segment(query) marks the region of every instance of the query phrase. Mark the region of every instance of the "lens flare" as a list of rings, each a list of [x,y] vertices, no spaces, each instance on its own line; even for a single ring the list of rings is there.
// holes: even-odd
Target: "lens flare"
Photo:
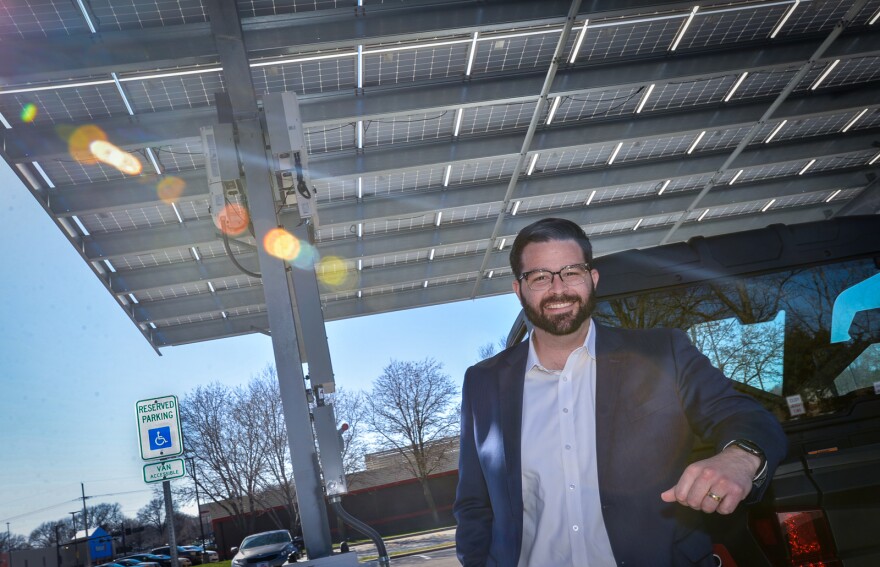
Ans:
[[[245,231],[249,223],[249,215],[247,210],[243,205],[236,203],[231,203],[226,205],[214,219],[215,224],[219,230],[229,235],[238,235]]]
[[[26,103],[22,108],[20,117],[23,122],[28,123],[33,122],[37,115],[38,110],[36,105],[32,103]]]
[[[91,150],[91,145],[97,141],[107,142],[107,137],[102,129],[94,125],[85,125],[75,129],[68,138],[68,147],[70,155],[77,161],[83,164],[97,164],[98,160]]]
[[[319,280],[328,286],[337,287],[343,286],[350,279],[350,273],[344,259],[334,256],[328,256],[319,262],[316,272]]]
[[[301,245],[299,239],[287,231],[281,228],[276,228],[269,230],[264,238],[264,248],[268,254],[274,257],[289,261],[294,260],[299,254],[301,250]]]
[[[308,269],[317,265],[320,259],[320,255],[317,249],[307,242],[300,241],[301,249],[297,257],[291,262],[293,266],[302,269]]]
[[[186,182],[181,178],[174,176],[167,176],[160,180],[157,186],[157,195],[165,204],[172,204],[177,202],[182,194],[186,186]]]
[[[140,161],[136,156],[121,149],[109,142],[102,140],[95,140],[90,144],[89,149],[96,159],[115,168],[121,172],[130,175],[139,175],[142,170],[142,165]]]

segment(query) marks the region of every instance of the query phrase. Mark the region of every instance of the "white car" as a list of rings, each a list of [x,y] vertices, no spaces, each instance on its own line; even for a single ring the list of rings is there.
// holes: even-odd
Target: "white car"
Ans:
[[[204,558],[205,562],[219,562],[219,555],[217,551],[211,550],[204,550]]]

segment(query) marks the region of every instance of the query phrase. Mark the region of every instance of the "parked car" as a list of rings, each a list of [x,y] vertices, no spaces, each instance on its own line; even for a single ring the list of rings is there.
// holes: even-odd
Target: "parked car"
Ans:
[[[196,551],[201,553],[203,563],[204,562],[219,562],[219,555],[216,551],[207,549],[202,546],[181,546],[190,551]]]
[[[114,562],[125,567],[161,567],[161,564],[157,561],[141,560],[129,557],[130,558],[121,558],[114,560]]]
[[[178,558],[187,558],[191,563],[191,565],[200,565],[203,561],[201,549],[193,546],[189,548],[182,546],[177,546]],[[170,555],[170,546],[165,546],[152,549],[151,552],[155,554]]]
[[[295,542],[288,530],[276,530],[250,535],[244,539],[239,547],[230,549],[235,555],[232,561],[232,567],[279,567],[287,562],[295,562],[302,556],[302,549]]]
[[[143,553],[127,554],[123,559],[132,559],[144,562],[149,562],[158,563],[160,567],[171,567],[171,559],[170,555]],[[179,567],[187,567],[182,561]],[[187,558],[186,561],[190,566],[191,564]]]

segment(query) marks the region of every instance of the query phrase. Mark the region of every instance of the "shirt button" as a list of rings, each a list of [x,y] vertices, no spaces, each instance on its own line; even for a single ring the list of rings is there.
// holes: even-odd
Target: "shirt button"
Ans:
[[[568,408],[563,408],[563,413],[568,413],[569,409],[568,411]]]
[[[565,448],[566,450],[570,450],[571,449],[571,445],[567,444],[566,443]]]
[[[570,484],[569,487],[570,490],[574,490],[575,486],[576,485]]]
[[[577,525],[575,525],[572,527],[573,531],[577,532],[579,530],[579,526]]]
[[[563,382],[567,382],[567,377],[563,377]]]

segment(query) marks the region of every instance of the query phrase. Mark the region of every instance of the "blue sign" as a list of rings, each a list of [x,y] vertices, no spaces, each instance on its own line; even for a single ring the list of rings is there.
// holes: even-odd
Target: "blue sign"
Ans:
[[[170,426],[156,428],[148,430],[149,445],[151,450],[161,450],[170,448],[172,440],[171,439],[171,430]]]

